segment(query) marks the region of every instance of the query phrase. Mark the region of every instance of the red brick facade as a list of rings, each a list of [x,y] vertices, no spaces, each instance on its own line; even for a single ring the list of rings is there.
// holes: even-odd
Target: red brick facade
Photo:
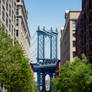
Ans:
[[[76,28],[77,32],[76,32],[77,46],[76,50],[77,52],[78,58],[79,56],[81,59],[81,55],[84,53],[87,57],[90,62],[92,62],[92,0],[82,0],[82,9],[81,13],[77,22]]]

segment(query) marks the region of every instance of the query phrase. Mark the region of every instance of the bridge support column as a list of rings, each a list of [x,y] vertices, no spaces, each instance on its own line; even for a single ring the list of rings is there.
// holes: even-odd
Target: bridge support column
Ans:
[[[46,92],[45,81],[45,73],[40,72],[39,75],[39,85],[38,83],[39,87],[39,91],[42,92]]]
[[[37,72],[37,87],[39,91],[40,89],[40,74],[41,73]]]
[[[45,74],[44,72],[42,77],[43,81],[42,92],[46,92],[46,88],[45,81]]]

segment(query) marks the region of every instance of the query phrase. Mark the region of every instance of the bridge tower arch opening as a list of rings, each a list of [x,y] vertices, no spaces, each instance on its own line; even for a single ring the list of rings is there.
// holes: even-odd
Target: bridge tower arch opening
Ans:
[[[50,75],[48,73],[45,77],[45,83],[46,87],[45,85],[46,91],[50,91],[50,84],[51,86],[50,80],[51,82]]]

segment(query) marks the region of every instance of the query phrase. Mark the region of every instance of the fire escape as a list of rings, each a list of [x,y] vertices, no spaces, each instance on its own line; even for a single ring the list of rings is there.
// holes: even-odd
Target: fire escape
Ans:
[[[84,53],[87,57],[90,63],[91,61],[92,63],[92,0],[82,0],[82,10],[78,20],[76,28],[77,28],[77,54],[79,58],[81,58],[81,54],[83,54]]]
[[[87,23],[88,21],[87,25],[88,29],[87,27],[87,42],[88,48],[87,53],[88,51],[87,56],[90,62],[92,62],[92,0],[89,0],[87,3]]]

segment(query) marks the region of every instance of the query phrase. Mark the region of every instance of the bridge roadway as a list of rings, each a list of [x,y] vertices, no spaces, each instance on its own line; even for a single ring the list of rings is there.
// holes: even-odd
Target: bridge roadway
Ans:
[[[33,72],[37,72],[41,70],[42,72],[42,70],[45,71],[52,70],[56,70],[57,68],[57,63],[45,64],[35,63],[31,63],[32,69],[35,71]]]

